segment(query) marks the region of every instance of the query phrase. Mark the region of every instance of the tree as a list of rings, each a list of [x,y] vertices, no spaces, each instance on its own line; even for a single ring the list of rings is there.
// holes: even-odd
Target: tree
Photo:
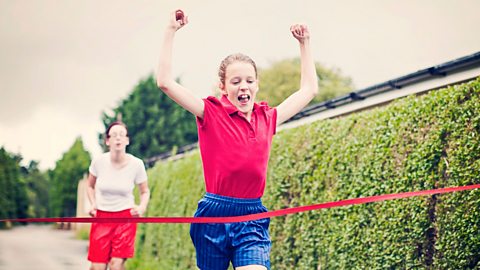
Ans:
[[[195,117],[190,113],[179,106],[161,91],[156,85],[154,77],[151,75],[145,79],[140,81],[131,94],[125,99],[121,103],[117,108],[113,109],[114,115],[103,114],[102,119],[105,129],[120,116],[122,121],[128,126],[128,131],[130,139],[130,143],[127,150],[132,154],[144,159],[197,141],[197,134],[195,121]],[[103,134],[99,134],[99,144],[106,150]]]
[[[26,184],[29,203],[28,212],[28,216],[33,217],[48,217],[49,215],[48,209],[49,201],[49,183],[47,174],[40,171],[38,167],[38,161],[31,161],[27,167],[22,167],[22,174]]]
[[[25,182],[20,173],[20,163],[22,159],[21,155],[16,155],[9,153],[2,147],[0,150],[0,218],[26,218],[27,216],[28,202]]]
[[[257,95],[257,100],[261,100],[268,101],[269,106],[277,106],[286,98],[294,92],[299,89],[300,83],[300,77],[301,71],[299,58],[289,59],[273,63],[271,67],[259,70],[260,86],[260,90]],[[338,70],[328,69],[316,63],[316,69],[319,80],[319,93],[311,103],[316,103],[327,100],[352,91],[353,88],[351,79],[342,76]]]
[[[13,186],[14,181],[8,173],[11,169],[11,158],[7,151],[2,147],[0,150],[0,218],[11,218],[13,215],[14,203],[12,194],[11,189]]]
[[[81,138],[77,138],[69,150],[63,155],[61,159],[57,161],[54,170],[50,171],[51,184],[50,189],[50,195],[51,214],[55,216],[64,217],[75,216],[76,212],[77,191],[78,183],[88,171],[88,169],[90,162],[90,154],[85,150]]]

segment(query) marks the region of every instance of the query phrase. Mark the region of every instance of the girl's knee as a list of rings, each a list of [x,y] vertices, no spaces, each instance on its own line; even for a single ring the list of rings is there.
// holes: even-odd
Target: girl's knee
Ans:
[[[109,263],[109,269],[112,270],[124,270],[124,265],[125,259],[116,258],[112,258],[110,262]]]
[[[90,267],[90,270],[106,270],[107,266],[106,264],[94,263],[92,263]]]

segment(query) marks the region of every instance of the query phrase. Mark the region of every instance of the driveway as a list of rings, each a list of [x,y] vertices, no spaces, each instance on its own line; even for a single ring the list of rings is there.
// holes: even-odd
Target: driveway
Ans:
[[[30,270],[34,269],[63,270],[67,269],[78,270],[88,270],[90,264],[87,260],[87,253],[88,241],[74,239],[74,231],[58,230],[54,229],[52,225],[30,225],[26,226],[19,226],[9,230],[0,230],[0,270]]]

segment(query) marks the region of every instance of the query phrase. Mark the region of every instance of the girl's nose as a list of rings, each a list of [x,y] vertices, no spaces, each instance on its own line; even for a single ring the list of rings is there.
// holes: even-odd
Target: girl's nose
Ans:
[[[240,89],[243,90],[248,90],[249,88],[247,83],[245,82],[244,82],[240,84]]]

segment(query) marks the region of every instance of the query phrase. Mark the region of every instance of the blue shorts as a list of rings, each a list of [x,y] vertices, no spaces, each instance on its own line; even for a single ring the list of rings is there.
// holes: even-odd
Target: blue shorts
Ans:
[[[270,269],[270,261],[269,256],[271,247],[271,243],[268,230],[270,219],[265,219],[235,223],[229,223],[219,224],[215,223],[201,224],[192,224],[190,230],[190,235],[196,250],[197,266],[202,270],[220,269],[224,270],[228,268],[231,261],[234,268],[249,265],[262,265]],[[209,217],[236,216],[266,212],[267,210],[262,204],[260,199],[244,199],[234,198],[208,193],[199,201],[195,217]]]

